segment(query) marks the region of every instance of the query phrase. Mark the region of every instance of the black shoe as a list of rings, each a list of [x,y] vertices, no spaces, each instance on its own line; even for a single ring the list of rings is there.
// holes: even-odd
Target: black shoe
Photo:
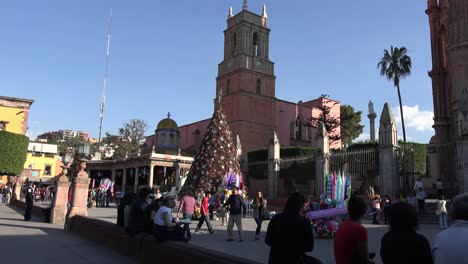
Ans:
[[[231,238],[230,238],[225,241],[230,242],[235,241]]]
[[[214,230],[210,230],[209,233],[211,234],[215,234],[217,232]]]

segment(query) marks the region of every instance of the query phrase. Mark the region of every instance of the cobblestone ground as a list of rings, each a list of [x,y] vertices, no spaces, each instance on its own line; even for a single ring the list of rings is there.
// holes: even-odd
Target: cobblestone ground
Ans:
[[[262,228],[262,240],[256,241],[254,239],[256,225],[254,221],[251,217],[243,218],[244,236],[245,242],[226,242],[227,235],[226,226],[222,226],[220,221],[212,221],[213,227],[217,232],[213,235],[208,234],[205,224],[202,229],[198,234],[193,235],[191,243],[207,248],[255,260],[263,263],[267,263],[269,251],[269,248],[263,241],[266,229],[268,225],[268,221],[264,222]],[[379,255],[380,247],[380,239],[388,230],[388,226],[382,225],[371,225],[369,222],[364,224],[368,231],[369,241],[369,251],[378,254],[375,259],[376,263],[382,263]],[[323,260],[327,263],[334,263],[333,250],[333,240],[323,239],[316,239],[314,251],[310,254]],[[89,211],[89,216],[92,217],[115,223],[117,214],[115,208],[94,208]],[[437,225],[422,225],[418,232],[426,236],[431,243],[437,233],[440,231]],[[196,226],[197,222],[193,221],[191,225],[192,232]],[[238,229],[234,228],[235,232]]]
[[[74,264],[97,263],[101,264],[114,263],[134,263],[132,260],[113,251],[97,244],[80,238],[74,235],[64,233],[63,226],[45,223],[40,219],[33,216],[33,220],[27,222],[23,221],[23,210],[0,204],[0,248],[2,253],[0,257],[1,263],[27,263],[42,264],[61,263]]]

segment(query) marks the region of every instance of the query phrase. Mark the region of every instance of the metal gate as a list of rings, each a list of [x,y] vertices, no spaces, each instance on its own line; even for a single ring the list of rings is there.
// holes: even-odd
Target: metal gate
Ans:
[[[329,162],[329,172],[336,172],[340,171],[345,174],[351,177],[351,180],[353,188],[358,194],[365,194],[368,186],[375,185],[377,177],[379,173],[379,151],[378,146],[365,148],[349,150],[343,150],[332,152],[328,158]]]

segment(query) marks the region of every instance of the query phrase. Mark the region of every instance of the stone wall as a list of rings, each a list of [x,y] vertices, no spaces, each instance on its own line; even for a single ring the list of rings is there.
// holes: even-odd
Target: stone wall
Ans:
[[[196,246],[189,243],[177,242],[157,242],[152,235],[146,234],[141,234],[131,237],[120,227],[114,224],[97,219],[93,219],[81,216],[73,216],[69,221],[68,227],[66,231],[71,232],[117,251],[132,258],[139,263],[192,263],[194,262],[208,264],[258,264],[258,262],[253,261]]]

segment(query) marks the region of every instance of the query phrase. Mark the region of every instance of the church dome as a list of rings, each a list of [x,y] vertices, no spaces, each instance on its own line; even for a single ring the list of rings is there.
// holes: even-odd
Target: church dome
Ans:
[[[168,117],[160,121],[157,126],[157,130],[165,129],[174,130],[178,130],[178,126],[176,122],[172,119],[170,117],[170,113],[168,113]]]

